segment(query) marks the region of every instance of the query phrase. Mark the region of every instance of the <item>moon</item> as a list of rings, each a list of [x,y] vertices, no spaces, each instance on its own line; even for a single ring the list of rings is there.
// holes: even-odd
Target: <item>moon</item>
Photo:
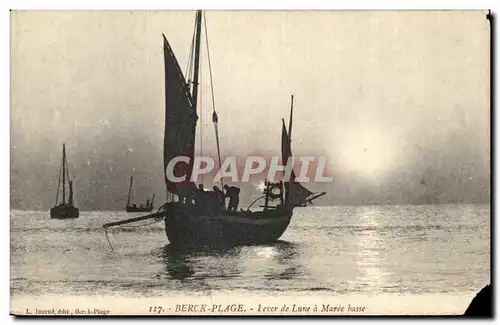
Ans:
[[[342,142],[340,150],[340,161],[344,169],[357,174],[365,178],[374,179],[384,176],[393,166],[395,162],[396,156],[391,139],[383,130],[377,128],[373,129],[364,128],[354,132],[346,137]]]

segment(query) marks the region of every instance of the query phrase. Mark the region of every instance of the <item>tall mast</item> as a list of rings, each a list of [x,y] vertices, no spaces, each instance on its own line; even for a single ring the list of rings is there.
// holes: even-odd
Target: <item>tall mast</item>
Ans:
[[[194,68],[193,91],[192,95],[193,101],[193,109],[196,113],[197,107],[198,88],[199,78],[199,69],[200,51],[201,29],[202,11],[198,10],[196,13],[196,28],[195,42],[194,61]]]
[[[63,143],[63,169],[62,173],[63,173],[62,177],[63,181],[62,187],[63,191],[63,204],[65,204],[65,195],[66,175],[66,158],[65,143]]]

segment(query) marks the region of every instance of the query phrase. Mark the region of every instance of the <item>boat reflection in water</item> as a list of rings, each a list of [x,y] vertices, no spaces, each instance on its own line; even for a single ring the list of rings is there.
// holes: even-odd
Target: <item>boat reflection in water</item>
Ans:
[[[279,241],[273,244],[265,245],[243,246],[223,249],[197,250],[192,251],[176,249],[171,244],[164,247],[159,254],[164,266],[160,272],[159,277],[189,282],[196,281],[198,286],[213,289],[224,289],[226,285],[222,282],[231,278],[231,285],[227,286],[235,289],[248,283],[248,278],[254,278],[252,282],[256,289],[267,288],[270,280],[290,280],[302,272],[296,261],[298,254],[297,245],[286,241]]]

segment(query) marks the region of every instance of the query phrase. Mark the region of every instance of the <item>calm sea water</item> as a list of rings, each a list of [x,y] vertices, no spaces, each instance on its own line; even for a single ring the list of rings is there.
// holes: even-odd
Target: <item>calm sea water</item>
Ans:
[[[365,304],[372,313],[449,314],[463,313],[473,296],[490,281],[490,205],[436,205],[424,206],[317,207],[296,209],[291,224],[277,244],[236,248],[224,251],[180,254],[169,249],[162,222],[153,224],[149,220],[128,228],[120,227],[109,231],[110,248],[102,227],[104,223],[129,218],[130,214],[123,212],[81,212],[80,218],[73,220],[51,220],[47,211],[11,211],[11,297],[13,306],[24,299],[37,299],[42,302],[45,297],[119,297],[124,300],[145,297],[177,297],[206,296],[215,297],[230,294],[240,297],[283,297],[291,301],[296,297],[335,297],[336,301],[344,297],[354,297]]]

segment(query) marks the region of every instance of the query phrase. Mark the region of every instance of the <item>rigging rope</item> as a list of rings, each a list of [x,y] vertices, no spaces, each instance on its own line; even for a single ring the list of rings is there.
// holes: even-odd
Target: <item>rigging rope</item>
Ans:
[[[137,228],[142,227],[149,226],[162,221],[163,219],[163,217],[159,217],[161,218],[156,219],[152,222],[146,224],[142,224],[135,226],[126,226],[122,225],[119,227],[126,228]],[[108,228],[104,228],[106,238],[108,243],[112,250],[113,251],[114,251],[113,247],[109,239],[108,234]]]
[[[209,70],[210,81],[212,100],[213,113],[212,114],[212,121],[214,124],[214,128],[215,132],[217,149],[219,166],[219,171],[221,167],[221,160],[220,147],[218,129],[218,116],[215,107],[215,103],[213,83],[211,63],[209,48],[209,44],[207,28],[206,19],[206,15],[203,15],[206,42],[207,50],[207,55]],[[223,186],[223,181],[221,177],[221,186]]]
[[[193,62],[194,50],[193,52],[195,39],[196,28],[194,28],[192,38],[191,46],[185,73],[185,77],[187,78],[188,85],[190,84]]]
[[[112,251],[114,252],[113,246],[112,246],[108,236],[107,228],[103,228],[105,229],[105,233],[107,241]]]
[[[61,180],[61,175],[63,171],[63,162],[64,158],[61,158],[61,162],[62,162],[60,166],[58,181],[58,184],[56,198],[56,206],[57,204],[59,195]]]
[[[65,163],[66,174],[68,181],[70,180],[69,173],[69,169],[67,164],[67,160]]]

